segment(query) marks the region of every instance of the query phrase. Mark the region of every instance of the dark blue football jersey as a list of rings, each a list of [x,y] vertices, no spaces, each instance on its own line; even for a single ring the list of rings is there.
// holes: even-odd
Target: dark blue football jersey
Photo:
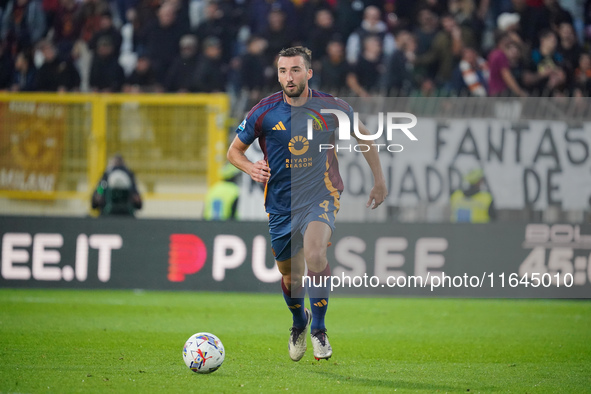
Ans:
[[[248,146],[258,139],[266,161],[271,170],[271,176],[265,188],[265,208],[268,213],[279,214],[289,214],[319,200],[326,199],[329,195],[336,199],[343,188],[343,183],[339,172],[337,156],[331,146],[336,146],[335,137],[335,130],[338,126],[337,116],[329,114],[321,114],[322,109],[336,109],[346,113],[351,121],[353,117],[353,110],[349,104],[328,94],[310,89],[310,99],[302,106],[291,106],[285,100],[282,91],[268,96],[255,105],[237,129],[239,139]],[[312,138],[308,138],[308,131],[312,131]]]

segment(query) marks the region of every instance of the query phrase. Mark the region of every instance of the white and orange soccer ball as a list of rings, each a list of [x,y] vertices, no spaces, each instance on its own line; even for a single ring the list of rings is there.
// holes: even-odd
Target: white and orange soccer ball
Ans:
[[[183,349],[183,359],[188,368],[197,373],[207,374],[215,371],[223,364],[225,357],[225,352],[223,344],[218,337],[210,333],[204,332],[200,332],[191,336],[186,342]]]

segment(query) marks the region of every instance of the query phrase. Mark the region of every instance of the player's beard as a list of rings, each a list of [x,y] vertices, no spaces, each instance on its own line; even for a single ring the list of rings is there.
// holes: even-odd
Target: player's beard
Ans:
[[[294,84],[297,88],[297,89],[290,91],[287,90],[287,85],[282,85],[283,90],[286,95],[287,96],[292,98],[301,96],[301,95],[305,89],[306,83],[304,80],[303,82],[298,85]]]

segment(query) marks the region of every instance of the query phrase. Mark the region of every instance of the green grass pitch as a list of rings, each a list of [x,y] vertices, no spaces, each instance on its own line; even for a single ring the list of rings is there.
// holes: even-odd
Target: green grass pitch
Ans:
[[[0,392],[42,393],[105,392],[129,393],[270,392],[414,392],[437,393],[453,392],[574,393],[591,392],[591,303],[587,301],[533,300],[363,298],[332,298],[326,323],[335,355],[328,361],[315,362],[310,343],[305,357],[297,364],[288,359],[287,344],[291,319],[280,295],[226,293],[40,290],[0,289]],[[197,331],[209,331],[219,336],[226,348],[225,362],[219,370],[209,375],[194,374],[184,365],[181,352],[185,340]]]

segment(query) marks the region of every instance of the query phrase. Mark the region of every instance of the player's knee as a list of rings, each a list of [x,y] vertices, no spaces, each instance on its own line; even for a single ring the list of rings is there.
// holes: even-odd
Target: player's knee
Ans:
[[[314,248],[305,252],[305,257],[308,268],[315,272],[321,272],[325,267],[327,262],[326,253],[326,248]]]
[[[283,282],[287,290],[291,291],[293,289],[297,289],[301,287],[302,283],[302,275],[296,274],[289,274],[287,275],[283,275]]]

